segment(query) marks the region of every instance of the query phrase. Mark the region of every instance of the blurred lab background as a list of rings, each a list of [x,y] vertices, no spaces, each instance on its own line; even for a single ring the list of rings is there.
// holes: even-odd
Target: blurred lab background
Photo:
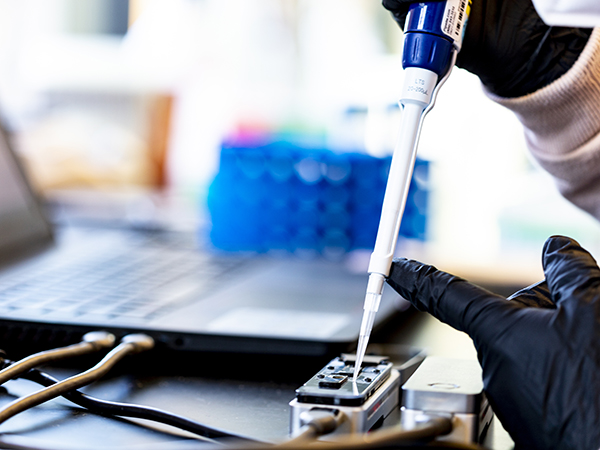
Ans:
[[[166,226],[194,230],[209,247],[219,251],[356,261],[365,268],[375,237],[386,176],[401,113],[396,104],[402,83],[402,33],[378,0],[128,0],[0,0],[0,112],[29,174],[59,221],[86,220],[131,226]],[[397,254],[416,258],[484,284],[525,285],[541,277],[540,252],[546,236],[562,233],[574,237],[593,252],[600,250],[599,228],[594,220],[559,197],[552,180],[529,159],[519,123],[510,112],[486,99],[476,77],[455,68],[422,130],[418,159]]]

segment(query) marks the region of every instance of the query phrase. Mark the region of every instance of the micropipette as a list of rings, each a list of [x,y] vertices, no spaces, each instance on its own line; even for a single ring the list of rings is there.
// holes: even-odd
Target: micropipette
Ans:
[[[423,119],[427,113],[433,106],[439,89],[449,75],[461,46],[467,19],[470,11],[471,0],[447,0],[437,2],[415,3],[411,5],[406,19],[402,63],[404,70],[404,82],[399,102],[402,109],[402,116],[399,136],[393,153],[374,250],[371,256],[368,269],[369,276],[360,331],[353,380],[357,380],[381,298],[385,280],[390,271],[417,152],[417,143]]]

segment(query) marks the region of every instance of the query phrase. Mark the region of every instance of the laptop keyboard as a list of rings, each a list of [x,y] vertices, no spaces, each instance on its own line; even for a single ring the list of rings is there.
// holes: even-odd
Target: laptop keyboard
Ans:
[[[71,255],[62,255],[54,261],[49,258],[0,278],[0,314],[10,317],[40,315],[47,319],[78,319],[113,320],[119,317],[143,321],[159,317],[198,298],[215,288],[222,275],[235,268],[240,268],[242,259],[221,257],[202,252],[161,239],[151,238],[120,240],[116,246],[84,249]]]

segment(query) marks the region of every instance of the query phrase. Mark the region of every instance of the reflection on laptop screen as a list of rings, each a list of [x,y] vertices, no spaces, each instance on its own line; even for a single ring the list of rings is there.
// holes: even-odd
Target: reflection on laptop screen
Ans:
[[[4,134],[0,132],[0,251],[15,246],[27,240],[49,236],[49,229],[36,200],[33,196],[23,175],[8,146],[9,144]]]

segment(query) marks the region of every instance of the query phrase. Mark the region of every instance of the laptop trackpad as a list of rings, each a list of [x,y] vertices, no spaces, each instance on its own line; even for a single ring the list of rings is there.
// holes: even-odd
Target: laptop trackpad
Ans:
[[[213,332],[225,334],[235,334],[265,337],[279,337],[328,339],[332,337],[350,322],[351,315],[344,313],[306,311],[286,309],[251,307],[241,307],[232,309],[209,323],[207,329]]]
[[[208,334],[241,335],[260,337],[274,337],[315,340],[337,340],[352,339],[357,335],[362,314],[367,278],[367,273],[351,274],[343,265],[322,261],[305,261],[286,260],[275,262],[264,270],[257,270],[249,277],[209,296],[201,302],[184,309],[185,313],[162,318],[181,329],[201,329]],[[390,310],[397,306],[383,299],[381,307],[381,317],[388,315]]]

